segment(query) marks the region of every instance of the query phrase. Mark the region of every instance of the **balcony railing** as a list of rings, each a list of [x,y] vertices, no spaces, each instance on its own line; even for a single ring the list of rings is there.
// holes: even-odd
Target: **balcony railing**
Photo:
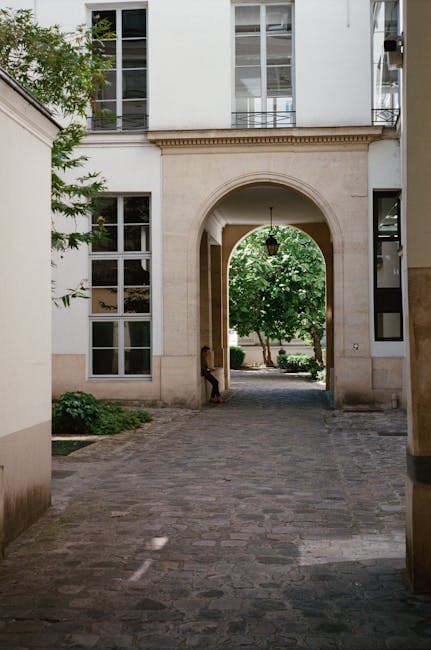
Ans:
[[[110,115],[96,115],[88,118],[87,123],[88,130],[92,132],[109,131],[137,131],[148,130],[148,115],[126,115],[122,116]]]
[[[295,111],[282,112],[279,111],[275,112],[232,112],[232,128],[271,128],[294,127],[296,122],[296,115]]]
[[[374,125],[378,125],[393,128],[395,127],[400,114],[400,108],[380,108],[378,109],[372,109],[372,121]]]

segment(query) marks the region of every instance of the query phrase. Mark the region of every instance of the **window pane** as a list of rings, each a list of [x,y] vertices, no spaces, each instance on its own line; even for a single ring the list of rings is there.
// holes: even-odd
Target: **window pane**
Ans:
[[[111,100],[116,98],[116,70],[111,70],[106,73],[106,84],[98,89],[97,96],[97,100]]]
[[[260,32],[260,6],[246,6],[242,7],[238,6],[235,9],[235,29],[236,33],[247,33]]]
[[[149,233],[149,226],[125,226],[124,231],[124,251],[142,251],[147,252],[150,250]]]
[[[146,39],[130,40],[123,41],[122,46],[122,68],[142,68],[146,66]]]
[[[398,253],[398,241],[382,241],[378,243],[378,249],[382,252],[377,255],[377,288],[396,288],[400,287],[400,259]]]
[[[126,321],[124,325],[124,341],[125,347],[150,347],[150,322],[144,322]]]
[[[260,97],[252,98],[240,97],[236,97],[236,111],[249,113],[258,112],[263,111],[262,105],[262,101]],[[248,116],[240,116],[242,120]]]
[[[269,112],[286,112],[293,111],[293,99],[292,95],[288,96],[272,97],[267,98],[266,109]],[[288,116],[284,119],[292,120],[292,116]],[[284,116],[280,116],[281,120]]]
[[[93,130],[116,130],[116,102],[96,102],[91,122]]]
[[[379,235],[383,235],[396,236],[398,233],[398,222],[399,224],[398,214],[399,204],[397,195],[390,197],[377,197],[377,208],[378,230]]]
[[[267,70],[267,92],[269,96],[277,96],[290,94],[292,85],[291,80],[291,67],[269,67]]]
[[[98,314],[103,313],[118,313],[118,304],[117,289],[112,287],[110,288],[92,288],[92,313]]]
[[[267,32],[276,33],[284,33],[291,32],[292,28],[291,11],[290,5],[274,5],[272,6],[267,6],[266,11],[266,26]]]
[[[130,349],[125,349],[125,374],[150,374],[150,350]]]
[[[135,196],[133,197],[124,197],[124,222],[127,224],[132,224],[149,223],[149,196]]]
[[[124,260],[124,286],[149,286],[150,282],[149,260],[141,260]]]
[[[260,97],[261,93],[260,67],[242,67],[240,68],[236,68],[236,97]]]
[[[92,286],[116,286],[118,282],[117,267],[117,260],[92,260]]]
[[[146,36],[146,9],[141,9],[137,10],[122,10],[122,34],[123,38],[132,37],[141,37]]]
[[[97,241],[93,242],[92,247],[92,252],[109,252],[116,251],[118,246],[117,235],[117,227],[113,226],[105,225],[105,227],[102,234],[103,238]],[[93,231],[97,231],[97,226],[93,226]]]
[[[280,36],[271,36],[273,35],[267,37],[267,61],[268,65],[290,65],[292,54],[292,42],[290,37]]]
[[[377,313],[377,339],[401,339],[401,313]]]
[[[116,30],[116,13],[115,9],[110,11],[92,11],[92,25],[94,26],[102,21],[106,21],[109,31],[115,34]]]
[[[147,128],[147,101],[123,101],[122,108],[122,124],[123,130],[131,130]]]
[[[124,313],[143,313],[145,314],[150,313],[150,292],[149,288],[124,288]]]
[[[259,65],[260,61],[260,40],[259,36],[240,36],[236,38],[236,66],[247,65]]]
[[[93,43],[94,52],[106,59],[109,58],[111,62],[111,67],[114,68],[116,67],[116,40],[110,39],[103,39],[99,40],[95,40]]]
[[[123,99],[138,98],[146,98],[146,70],[127,70],[123,72]]]
[[[110,350],[109,349],[99,350],[93,349],[93,375],[118,375],[118,351],[114,349]]]
[[[105,224],[116,224],[117,220],[117,197],[102,197],[97,200],[96,208],[93,214],[92,223],[97,225],[98,221],[98,217],[103,217]]]
[[[93,347],[118,347],[118,326],[117,322],[93,322],[92,326],[93,330]]]

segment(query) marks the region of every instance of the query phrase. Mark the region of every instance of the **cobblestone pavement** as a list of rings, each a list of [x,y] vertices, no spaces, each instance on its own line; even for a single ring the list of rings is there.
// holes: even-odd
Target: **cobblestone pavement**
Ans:
[[[65,458],[54,459],[53,506],[47,514],[9,547],[7,558],[0,566],[0,648],[8,650],[78,648],[114,649],[225,648],[389,650],[431,649],[431,598],[411,595],[406,585],[404,562],[403,502],[406,422],[402,412],[370,413],[333,412],[326,409],[323,391],[314,385],[277,373],[237,373],[226,405],[207,406],[201,411],[159,410],[154,421],[140,430],[98,442]]]

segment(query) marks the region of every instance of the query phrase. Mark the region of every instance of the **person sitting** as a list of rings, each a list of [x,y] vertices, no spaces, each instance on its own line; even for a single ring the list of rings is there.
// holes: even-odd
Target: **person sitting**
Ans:
[[[211,402],[216,403],[223,403],[224,401],[221,396],[219,390],[219,383],[217,379],[212,375],[214,368],[209,368],[208,363],[208,358],[210,350],[209,346],[203,346],[201,349],[201,375],[211,384],[212,388],[210,399]]]

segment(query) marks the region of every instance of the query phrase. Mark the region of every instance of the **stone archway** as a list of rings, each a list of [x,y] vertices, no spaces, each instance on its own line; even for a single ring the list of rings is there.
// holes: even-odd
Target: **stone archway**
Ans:
[[[267,203],[274,203],[278,212],[277,225],[289,225],[309,235],[320,249],[326,265],[327,305],[327,389],[332,390],[334,371],[333,301],[333,249],[331,233],[322,212],[304,195],[284,185],[266,182],[243,185],[222,198],[206,221],[200,248],[200,319],[201,345],[210,343],[214,351],[214,365],[219,368],[219,378],[227,388],[229,381],[228,324],[228,270],[231,254],[240,241],[253,231],[266,225],[263,220],[267,213]],[[211,234],[214,230],[214,218],[220,227],[222,221],[226,221],[220,242],[216,242]],[[220,266],[219,257],[221,257],[221,283],[220,280]]]
[[[287,132],[246,134],[235,132],[226,132],[159,134],[149,134],[150,140],[161,146],[163,173],[164,310],[164,353],[161,359],[161,396],[164,401],[195,405],[200,403],[201,383],[199,372],[200,325],[200,244],[208,219],[223,199],[242,187],[263,183],[296,191],[317,207],[330,230],[334,256],[334,326],[336,333],[334,352],[335,365],[334,388],[336,404],[346,401],[373,402],[372,369],[370,342],[368,244],[368,144],[381,136],[381,131],[373,127],[357,127],[354,134],[338,129],[326,129],[324,134]],[[221,245],[221,227],[216,224],[214,233]]]

